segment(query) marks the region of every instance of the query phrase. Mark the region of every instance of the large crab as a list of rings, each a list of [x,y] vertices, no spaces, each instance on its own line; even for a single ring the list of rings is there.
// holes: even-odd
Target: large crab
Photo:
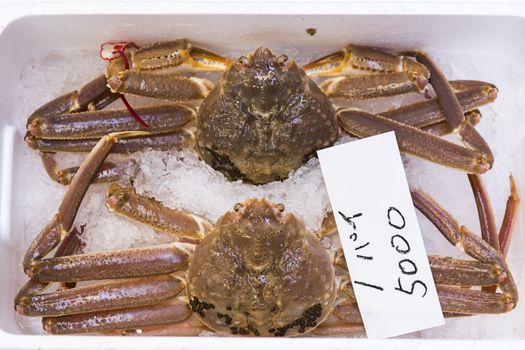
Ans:
[[[479,120],[475,108],[494,99],[497,91],[491,84],[474,81],[448,82],[434,63],[423,53],[407,53],[422,62],[355,45],[301,67],[262,48],[234,62],[180,40],[151,45],[141,49],[129,48],[109,64],[106,77],[99,77],[80,90],[61,96],[38,109],[29,119],[27,141],[33,147],[41,150],[48,173],[60,183],[71,183],[55,216],[34,240],[23,259],[24,270],[31,279],[15,298],[15,309],[24,315],[44,316],[44,329],[54,333],[147,329],[154,333],[168,328],[173,335],[203,329],[191,322],[179,325],[193,313],[205,326],[220,333],[248,335],[294,335],[314,330],[318,334],[357,334],[363,331],[350,283],[342,283],[340,290],[351,300],[340,303],[332,260],[316,238],[295,215],[283,213],[285,207],[262,200],[249,199],[221,217],[215,225],[191,213],[168,208],[156,200],[135,193],[133,189],[112,185],[108,193],[107,207],[126,216],[180,236],[182,241],[198,245],[194,252],[182,243],[101,253],[73,255],[78,239],[72,225],[83,197],[93,180],[107,181],[118,176],[120,166],[103,162],[112,150],[128,152],[144,147],[168,148],[193,144],[190,131],[195,127],[196,149],[203,160],[230,178],[259,183],[282,179],[313,155],[318,148],[332,145],[339,136],[339,128],[361,138],[394,129],[402,151],[474,174],[486,172],[493,162],[491,151],[473,126]],[[430,197],[419,191],[412,191],[414,203],[450,241],[476,260],[429,257],[443,310],[448,316],[506,312],[515,307],[518,299],[517,290],[504,257],[509,243],[518,200],[513,181],[504,222],[498,235],[479,175],[469,175],[477,200],[484,240],[460,225]],[[371,98],[425,90],[429,76],[437,98],[377,115],[354,109],[342,109],[336,113],[328,97]],[[151,126],[144,131],[127,110],[98,111],[117,97],[117,92],[182,101],[204,99],[196,115],[192,108],[178,104],[138,108],[137,113]],[[50,152],[67,150],[86,151],[93,148],[79,169],[58,170]],[[206,79],[179,75],[185,71],[220,70],[226,71],[215,87]],[[125,280],[68,289],[73,281],[123,279]],[[442,134],[454,131],[468,147],[445,141],[430,133]],[[335,232],[332,215],[326,217],[318,238]],[[323,76],[338,75],[317,86],[307,75]],[[65,283],[57,292],[42,293],[50,282]],[[185,285],[190,308],[176,298]],[[175,273],[189,263],[185,279]],[[44,258],[60,243],[54,258]],[[334,262],[346,269],[339,253]],[[483,286],[482,290],[457,287],[464,286]]]

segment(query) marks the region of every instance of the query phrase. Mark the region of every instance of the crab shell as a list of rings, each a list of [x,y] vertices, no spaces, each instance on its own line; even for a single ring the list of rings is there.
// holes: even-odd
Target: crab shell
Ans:
[[[332,309],[336,295],[335,273],[330,256],[313,234],[306,230],[304,223],[292,214],[283,214],[282,208],[264,200],[251,199],[242,205],[236,206],[236,211],[226,213],[218,221],[215,227],[196,248],[187,272],[187,292],[191,307],[196,316],[208,327],[219,333],[258,336],[292,336],[311,331],[328,316]]]
[[[287,63],[283,56],[275,57],[269,49],[259,48],[249,55],[231,64],[220,81],[205,99],[199,109],[197,117],[197,150],[204,161],[233,180],[240,179],[254,183],[265,183],[286,178],[292,170],[297,169],[319,149],[333,144],[338,139],[339,129],[332,104],[328,98],[294,61]]]

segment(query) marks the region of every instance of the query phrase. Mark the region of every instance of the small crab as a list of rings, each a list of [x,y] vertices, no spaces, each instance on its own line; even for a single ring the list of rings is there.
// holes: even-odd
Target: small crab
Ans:
[[[317,150],[331,145],[340,138],[340,128],[354,136],[364,137],[395,129],[401,151],[471,173],[481,174],[491,168],[493,159],[490,149],[473,126],[480,118],[475,108],[495,100],[498,91],[492,84],[476,81],[447,81],[436,65],[423,53],[408,53],[425,64],[406,56],[390,54],[376,49],[353,45],[301,67],[285,56],[276,56],[269,49],[261,48],[235,61],[195,46],[183,39],[137,48],[133,45],[124,46],[122,55],[111,60],[104,75],[85,85],[82,89],[65,94],[37,109],[28,119],[26,140],[29,146],[42,152],[44,163],[51,177],[60,183],[69,184],[75,169],[58,170],[52,152],[88,152],[100,137],[111,132],[138,130],[147,130],[150,134],[127,139],[115,148],[114,152],[131,152],[148,147],[161,149],[195,146],[201,159],[233,180],[239,179],[256,184],[282,180],[316,154]],[[440,100],[432,99],[378,115],[352,109],[335,110],[330,98],[341,98],[355,100],[398,95],[426,90],[428,78]],[[150,128],[136,122],[128,109],[99,110],[118,98],[119,94],[137,95],[175,102],[158,106],[137,108],[136,112]],[[121,168],[115,164],[105,164],[97,180],[113,181]],[[196,73],[206,71],[224,72],[216,85],[204,78],[186,77],[184,73]],[[467,147],[448,142],[424,130],[439,134],[455,132]],[[202,100],[197,112],[186,103]],[[319,86],[313,80],[328,76]]]
[[[15,309],[24,315],[44,316],[44,328],[53,333],[63,333],[144,330],[161,333],[169,326],[173,335],[202,329],[202,325],[223,334],[288,336],[311,332],[328,335],[354,335],[364,332],[350,283],[335,284],[338,269],[350,281],[340,254],[333,260],[316,239],[335,232],[332,214],[326,216],[323,227],[318,233],[307,232],[299,216],[283,213],[285,207],[252,198],[221,217],[215,225],[191,213],[168,208],[154,199],[137,194],[133,189],[111,185],[107,205],[112,210],[180,237],[179,243],[111,252],[74,254],[79,241],[72,225],[84,195],[93,181],[113,181],[119,177],[122,166],[104,161],[110,152],[132,152],[147,147],[162,149],[194,146],[203,160],[228,177],[258,184],[283,179],[322,148],[333,144],[339,138],[341,129],[357,137],[366,137],[394,129],[401,151],[470,173],[482,224],[483,239],[458,224],[445,210],[421,191],[412,191],[414,203],[440,230],[446,238],[476,260],[429,257],[443,310],[447,316],[506,312],[514,308],[518,300],[517,289],[504,258],[517,211],[518,196],[512,181],[507,211],[499,236],[478,175],[491,168],[493,159],[490,149],[474,127],[480,116],[476,108],[495,99],[498,91],[492,84],[476,81],[448,81],[427,55],[417,52],[394,55],[370,48],[353,45],[301,67],[263,47],[237,60],[228,59],[180,40],[150,45],[140,49],[130,46],[108,64],[106,75],[37,109],[28,119],[26,141],[31,147],[40,150],[48,174],[59,183],[70,184],[56,214],[28,248],[23,261],[24,272],[31,278],[15,298]],[[429,80],[437,97],[379,114],[345,108],[336,111],[329,98],[365,99],[426,91]],[[170,104],[135,109],[101,110],[123,93],[175,101]],[[53,152],[66,151],[86,152],[92,150],[79,168],[58,170]],[[220,81],[215,85],[206,79],[181,75],[201,71],[224,71]],[[434,136],[452,132],[459,136],[465,147]],[[80,280],[124,280],[71,288]],[[43,293],[50,282],[63,282],[57,292]],[[197,112],[187,102],[202,100]],[[311,77],[329,77],[318,86]],[[150,127],[146,128],[134,120],[134,113]],[[45,258],[58,245],[55,258]],[[200,323],[186,321],[193,313]],[[186,297],[178,296],[186,285]],[[186,274],[177,273],[187,265]]]
[[[72,208],[63,204],[46,229],[35,240],[26,255],[26,273],[31,279],[20,291],[15,300],[15,309],[23,315],[43,317],[45,331],[61,334],[84,332],[139,331],[148,334],[198,335],[205,327],[218,333],[251,336],[292,336],[310,332],[320,335],[361,335],[363,331],[361,319],[341,254],[332,258],[318,239],[335,231],[333,216],[328,215],[316,235],[306,229],[301,219],[285,210],[285,206],[254,198],[237,205],[213,224],[191,213],[168,208],[156,200],[136,193],[133,189],[114,184],[109,188],[107,204],[111,210],[136,220],[178,235],[181,241],[162,245],[114,251],[72,255],[78,242],[78,235],[63,230],[56,219]],[[443,311],[448,316],[507,312],[514,308],[518,298],[515,284],[504,258],[516,213],[517,197],[516,189],[511,181],[511,195],[498,241],[501,245],[497,249],[464,227],[427,195],[418,190],[411,193],[416,207],[430,219],[449,241],[475,260],[430,256],[429,260]],[[134,132],[109,134],[100,140],[80,167],[66,193],[62,204],[80,200],[91,184],[86,179],[93,178],[114,143]],[[55,234],[64,237],[55,257],[42,259],[38,257]],[[88,280],[114,280],[75,288],[69,284]],[[337,286],[334,264],[343,269],[346,281]],[[65,283],[58,291],[47,293],[43,291],[51,281]],[[487,202],[479,182],[475,180],[472,185],[486,206]],[[196,243],[196,249],[191,249],[182,241]],[[201,323],[188,321],[192,313]],[[487,209],[480,209],[480,218],[486,217]],[[186,296],[179,296],[185,286]],[[184,274],[176,273],[187,268]],[[482,290],[470,287],[483,286]],[[502,292],[495,292],[498,285]]]

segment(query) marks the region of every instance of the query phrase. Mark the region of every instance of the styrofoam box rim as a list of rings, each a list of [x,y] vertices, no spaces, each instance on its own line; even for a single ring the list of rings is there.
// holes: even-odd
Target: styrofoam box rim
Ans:
[[[493,1],[460,2],[450,1],[435,1],[431,4],[424,1],[393,1],[386,3],[382,1],[331,2],[309,1],[304,2],[290,1],[231,1],[227,2],[195,1],[170,2],[160,1],[140,1],[136,2],[110,1],[87,1],[49,2],[36,0],[13,3],[0,0],[0,35],[13,22],[24,17],[36,15],[103,14],[265,14],[300,14],[309,15],[336,14],[340,15],[351,14],[374,15],[378,14],[449,15],[471,15],[512,16],[525,18],[525,2],[517,0],[500,3]],[[409,339],[374,340],[329,338],[265,339],[241,338],[229,338],[224,343],[213,337],[172,338],[168,337],[141,338],[93,336],[63,336],[59,337],[10,334],[0,330],[0,349],[25,349],[29,348],[54,349],[161,349],[169,348],[200,349],[210,348],[231,350],[249,348],[254,350],[275,347],[281,348],[324,349],[358,348],[363,349],[421,349],[460,348],[475,347],[480,350],[503,346],[507,349],[524,349],[525,341],[519,341],[431,340]],[[2,309],[2,313],[10,311]]]

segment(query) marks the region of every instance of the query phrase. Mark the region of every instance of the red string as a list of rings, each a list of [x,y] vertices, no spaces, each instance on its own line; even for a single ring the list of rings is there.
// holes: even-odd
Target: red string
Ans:
[[[122,101],[130,113],[136,120],[136,121],[140,123],[143,127],[148,128],[150,127],[135,111],[131,106],[127,100],[124,95],[121,94],[120,97]]]
[[[136,112],[129,103],[123,94],[120,94],[120,98],[129,112],[135,119],[136,121],[140,123],[143,127],[148,128],[150,127]],[[129,46],[137,46],[133,43],[126,43],[120,44],[113,45],[119,55],[123,59],[124,65],[126,70],[129,70],[130,65],[127,57],[123,51]],[[101,45],[100,54],[101,58],[105,60],[111,60],[115,58],[106,58],[102,56],[102,52],[104,44]]]

